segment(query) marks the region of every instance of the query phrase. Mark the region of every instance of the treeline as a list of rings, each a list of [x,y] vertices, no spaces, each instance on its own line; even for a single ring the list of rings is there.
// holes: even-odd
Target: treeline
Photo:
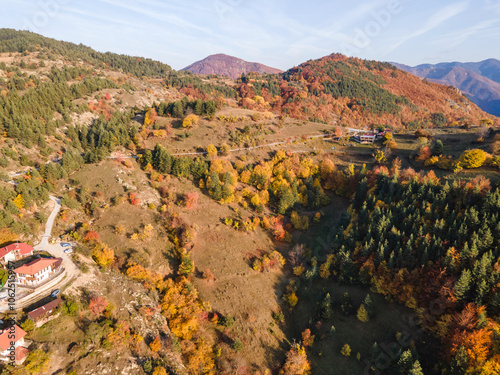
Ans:
[[[268,94],[272,97],[278,96],[281,92],[279,82],[274,76],[263,76],[263,80],[256,79],[252,84],[252,85],[256,95],[262,96],[264,92]],[[241,82],[245,83],[249,82],[245,75],[242,75]]]
[[[19,53],[39,51],[41,55],[50,58],[55,59],[55,55],[61,55],[62,57],[71,61],[77,61],[82,60],[98,68],[110,68],[116,70],[120,70],[126,73],[139,77],[145,76],[150,77],[156,77],[165,76],[172,68],[168,65],[160,62],[145,58],[112,53],[111,52],[101,53],[81,44],[77,44],[66,42],[44,37],[40,35],[27,31],[18,31],[11,29],[0,29],[0,52],[19,52]]]
[[[78,108],[73,104],[74,99],[80,98],[106,88],[116,88],[116,84],[108,79],[96,77],[89,77],[69,86],[67,81],[83,74],[83,70],[66,69],[60,70],[53,68],[50,75],[51,81],[41,82],[32,88],[21,94],[15,89],[9,91],[6,96],[0,96],[0,132],[6,132],[8,137],[19,141],[29,148],[34,144],[45,147],[45,137],[49,135],[55,135],[56,129],[66,123],[70,122],[70,113]],[[55,112],[62,114],[62,119],[54,120]]]
[[[102,115],[89,126],[78,125],[76,126],[69,125],[67,129],[66,134],[71,141],[73,147],[84,151],[84,159],[86,163],[94,163],[102,160],[109,155],[112,150],[118,146],[128,146],[134,139],[137,133],[138,129],[130,124],[135,113],[132,109],[124,113],[118,112],[113,113],[108,121]]]
[[[228,85],[222,84],[207,83],[199,77],[189,72],[180,72],[170,71],[165,80],[165,84],[170,87],[176,88],[180,90],[188,88],[196,90],[197,92],[206,96],[216,97],[221,96],[228,98],[236,98],[237,94],[236,90]]]
[[[190,111],[199,116],[206,116],[211,117],[216,113],[217,109],[217,105],[215,101],[211,100],[206,100],[198,99],[193,101],[189,101],[187,97],[183,97],[181,100],[173,102],[161,102],[158,104],[154,104],[154,108],[159,116],[169,116],[179,118],[183,118],[186,113]]]

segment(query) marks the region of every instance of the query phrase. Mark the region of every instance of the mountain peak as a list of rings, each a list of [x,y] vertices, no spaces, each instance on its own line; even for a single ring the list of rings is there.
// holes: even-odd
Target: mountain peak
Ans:
[[[180,71],[189,71],[195,74],[208,75],[212,74],[226,76],[230,78],[235,79],[244,74],[251,72],[275,74],[281,73],[284,71],[274,68],[255,62],[249,62],[233,56],[228,55],[221,53],[211,55],[184,68]]]

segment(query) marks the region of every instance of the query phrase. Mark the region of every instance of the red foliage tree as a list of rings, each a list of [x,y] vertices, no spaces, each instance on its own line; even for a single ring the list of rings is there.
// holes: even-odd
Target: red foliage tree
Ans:
[[[129,193],[129,201],[131,204],[136,206],[140,204],[140,199],[138,198],[136,193]]]
[[[106,298],[101,296],[96,296],[91,299],[89,303],[89,310],[91,310],[94,315],[99,316],[105,311],[108,306],[108,302]]]
[[[84,242],[100,241],[99,240],[99,235],[97,232],[93,231],[88,231],[85,236],[84,238]]]

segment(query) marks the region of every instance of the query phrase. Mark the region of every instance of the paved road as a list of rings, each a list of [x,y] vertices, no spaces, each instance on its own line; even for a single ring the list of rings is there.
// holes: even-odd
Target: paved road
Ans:
[[[62,265],[66,270],[69,279],[79,275],[79,271],[78,267],[72,262],[70,255],[64,252],[66,248],[62,247],[60,243],[50,244],[49,241],[54,223],[56,217],[61,208],[60,199],[50,195],[50,199],[55,203],[55,205],[47,221],[46,225],[46,229],[44,234],[40,243],[33,248],[40,251],[43,250],[47,251],[55,257],[59,257],[63,259]]]
[[[51,237],[51,234],[54,222],[57,215],[61,208],[60,199],[57,198],[53,196],[50,196],[50,200],[52,200],[55,204],[55,205],[47,221],[46,226],[45,232],[40,243],[33,248],[36,250],[43,250],[47,248],[49,238]]]

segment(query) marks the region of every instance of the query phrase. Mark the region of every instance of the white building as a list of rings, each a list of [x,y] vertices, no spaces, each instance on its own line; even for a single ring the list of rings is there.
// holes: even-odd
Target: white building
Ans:
[[[8,328],[1,331],[0,336],[0,360],[6,362],[12,362],[15,358],[15,363],[19,365],[23,363],[27,356],[30,351],[25,347],[28,346],[26,341],[25,343],[24,337],[27,333],[25,331],[15,324],[14,326]]]
[[[29,287],[36,287],[58,274],[61,270],[62,258],[41,258],[35,260],[15,269],[14,271],[16,275],[16,284],[20,286]]]
[[[10,261],[16,261],[32,255],[33,255],[33,247],[25,243],[16,243],[0,248],[0,263],[4,264]]]

